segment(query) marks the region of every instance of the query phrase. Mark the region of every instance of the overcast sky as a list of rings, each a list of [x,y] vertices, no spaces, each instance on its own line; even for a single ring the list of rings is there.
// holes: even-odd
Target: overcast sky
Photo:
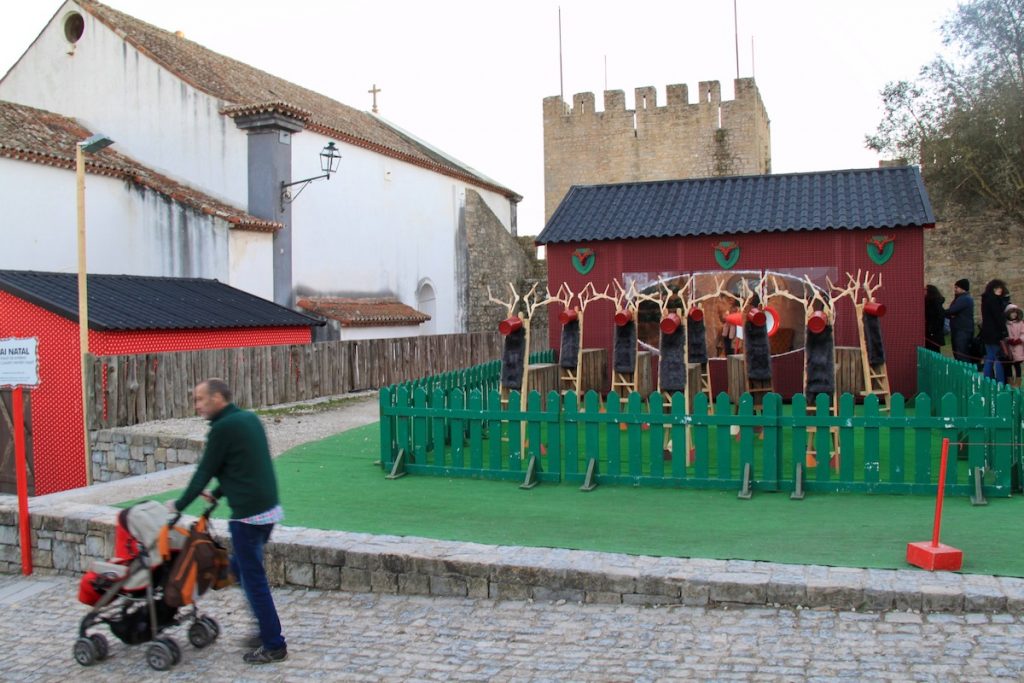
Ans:
[[[723,99],[732,99],[736,62],[732,0],[522,0],[515,2],[492,0],[173,0],[106,0],[109,5],[164,29],[185,31],[187,39],[363,110],[370,110],[369,87],[378,84],[380,115],[523,195],[519,213],[519,234],[536,234],[543,226],[542,98],[559,93],[558,10],[561,6],[564,91],[568,101],[575,92],[594,91],[600,109],[604,88],[625,90],[628,109],[633,107],[634,87],[656,85],[659,104],[665,104],[665,85],[686,82],[693,102],[699,80],[721,80]],[[941,49],[937,26],[956,7],[956,0],[738,0],[739,75],[754,75],[771,121],[772,165],[774,173],[877,166],[878,157],[864,148],[864,135],[873,132],[880,117],[879,91],[887,81],[910,78]],[[52,0],[0,0],[0,73],[6,73],[62,3]]]

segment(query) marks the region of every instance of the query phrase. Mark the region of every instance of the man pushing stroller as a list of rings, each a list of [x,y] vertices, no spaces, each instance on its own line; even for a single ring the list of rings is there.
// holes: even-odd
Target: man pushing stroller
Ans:
[[[264,546],[268,542],[275,524],[283,520],[284,514],[279,501],[277,484],[265,431],[257,415],[233,405],[231,389],[222,379],[211,378],[196,386],[193,393],[196,412],[210,422],[204,453],[190,482],[178,501],[168,501],[168,508],[177,514],[199,496],[212,502],[225,495],[231,509],[229,527],[232,543],[231,569],[244,591],[259,630],[245,642],[254,649],[244,655],[243,660],[254,665],[283,661],[287,657],[287,647],[264,568]],[[219,484],[211,493],[203,489],[214,477]]]

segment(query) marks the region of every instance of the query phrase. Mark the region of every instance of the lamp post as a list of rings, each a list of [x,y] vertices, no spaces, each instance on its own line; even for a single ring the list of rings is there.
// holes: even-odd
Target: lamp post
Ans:
[[[285,211],[285,205],[292,202],[305,188],[310,183],[319,179],[329,179],[331,174],[336,172],[341,158],[340,151],[336,148],[335,142],[330,141],[319,154],[321,167],[324,174],[289,183],[281,182],[281,211]],[[292,193],[289,188],[296,185],[301,185],[297,191]]]
[[[85,201],[85,153],[93,154],[113,144],[112,140],[101,134],[96,134],[76,144],[76,178],[77,206],[78,304],[80,340],[80,358],[83,430],[86,474],[86,485],[92,485],[90,442],[89,437],[86,375],[88,347],[88,309],[86,255]]]

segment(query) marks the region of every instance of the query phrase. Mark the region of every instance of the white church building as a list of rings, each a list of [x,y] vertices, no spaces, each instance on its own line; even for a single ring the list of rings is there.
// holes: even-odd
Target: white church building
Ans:
[[[76,269],[74,144],[97,132],[114,140],[113,146],[87,157],[88,272],[214,278],[287,306],[304,305],[330,311],[332,302],[360,302],[360,324],[334,326],[342,339],[465,332],[470,284],[466,263],[466,195],[485,207],[487,222],[504,227],[504,238],[514,240],[519,195],[369,112],[358,110],[217,53],[92,0],[66,0],[0,83],[0,227],[6,247],[0,251],[0,268],[72,272]],[[305,187],[294,182],[322,174],[319,157],[326,150],[340,154],[340,164],[331,177]]]

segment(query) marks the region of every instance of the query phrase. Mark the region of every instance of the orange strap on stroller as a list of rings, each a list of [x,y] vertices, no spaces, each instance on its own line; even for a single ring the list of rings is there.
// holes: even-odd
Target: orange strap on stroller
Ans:
[[[188,531],[178,526],[164,525],[160,530],[157,539],[157,549],[163,561],[169,561],[171,558],[171,553],[172,547],[170,539],[170,533],[172,529],[183,536],[188,537]]]

